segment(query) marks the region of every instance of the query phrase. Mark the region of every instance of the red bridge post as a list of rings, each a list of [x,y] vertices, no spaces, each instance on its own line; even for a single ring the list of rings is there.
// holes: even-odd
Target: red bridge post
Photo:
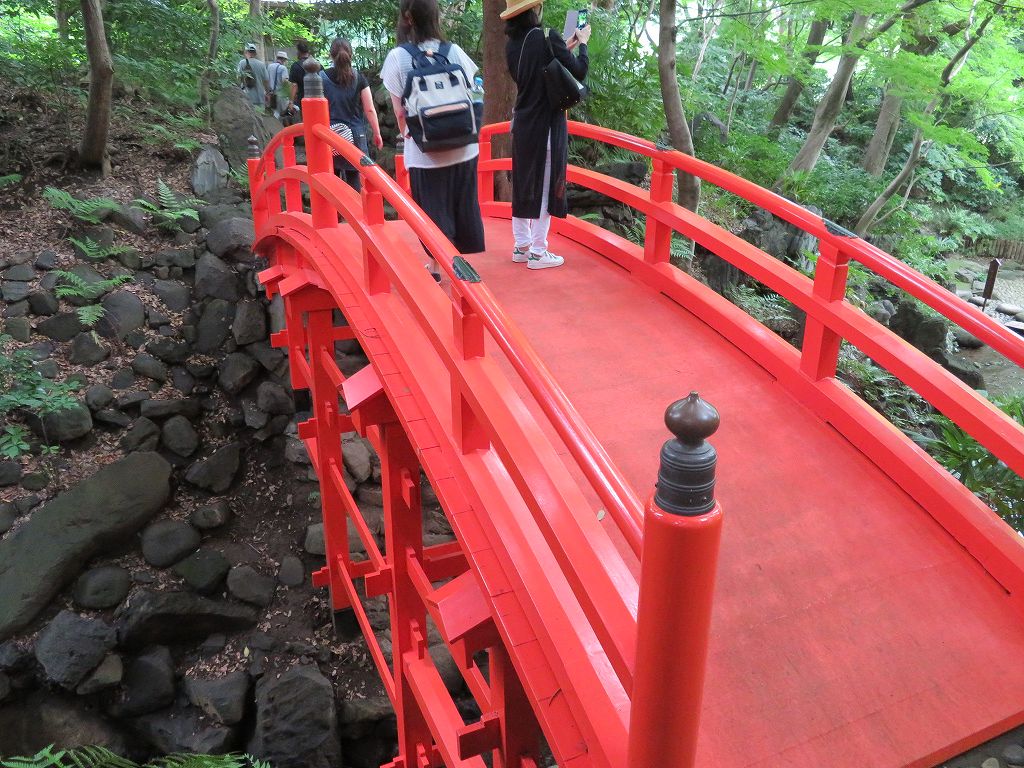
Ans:
[[[334,168],[330,145],[315,136],[315,127],[320,126],[330,129],[328,101],[323,97],[323,85],[318,72],[307,72],[304,78],[304,97],[302,101],[302,111],[305,136],[306,162],[311,175],[324,174],[333,174]],[[338,211],[319,192],[311,188],[310,193],[312,220],[313,224],[317,229],[338,227]]]
[[[656,491],[646,505],[638,613],[637,650],[629,732],[628,768],[691,768],[695,759],[711,617],[712,602],[723,515],[714,495],[716,452],[706,439],[717,430],[720,420],[717,411],[695,392],[668,407],[664,421],[675,437],[663,445]]]

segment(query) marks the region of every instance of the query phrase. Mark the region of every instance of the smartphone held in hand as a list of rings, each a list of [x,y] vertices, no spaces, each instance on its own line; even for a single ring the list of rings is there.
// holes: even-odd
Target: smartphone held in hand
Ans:
[[[576,9],[568,11],[565,22],[562,37],[567,41],[573,36],[578,29],[581,29],[588,24],[588,8]]]

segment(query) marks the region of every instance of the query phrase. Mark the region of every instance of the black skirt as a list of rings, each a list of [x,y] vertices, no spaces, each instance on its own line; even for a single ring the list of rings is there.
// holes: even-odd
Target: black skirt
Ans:
[[[410,168],[409,173],[413,199],[448,238],[459,252],[465,254],[485,251],[484,232],[477,191],[477,157],[464,162],[438,168]]]

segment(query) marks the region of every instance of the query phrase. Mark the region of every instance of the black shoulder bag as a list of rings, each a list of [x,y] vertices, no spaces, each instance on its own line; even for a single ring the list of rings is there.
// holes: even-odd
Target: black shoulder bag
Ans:
[[[580,103],[586,95],[586,86],[579,82],[560,61],[556,58],[548,34],[545,38],[548,49],[552,59],[543,70],[543,75],[549,102],[553,109],[564,111]]]

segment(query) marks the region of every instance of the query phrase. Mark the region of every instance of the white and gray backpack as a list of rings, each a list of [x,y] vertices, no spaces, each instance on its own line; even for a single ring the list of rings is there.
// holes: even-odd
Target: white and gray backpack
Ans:
[[[462,66],[450,59],[451,43],[444,42],[435,53],[429,54],[410,42],[401,46],[412,58],[413,69],[408,73],[402,101],[410,134],[420,149],[429,152],[461,147],[478,141],[482,118],[482,102],[472,99],[471,84]]]

